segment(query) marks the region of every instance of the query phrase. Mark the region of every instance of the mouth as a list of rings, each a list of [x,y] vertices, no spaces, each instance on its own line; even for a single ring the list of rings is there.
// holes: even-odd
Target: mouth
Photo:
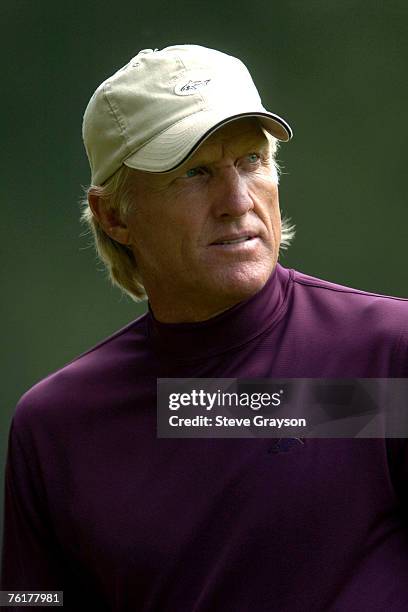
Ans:
[[[233,245],[243,243],[254,240],[258,237],[253,234],[242,234],[238,236],[226,236],[219,239],[213,242],[210,246],[219,245]]]

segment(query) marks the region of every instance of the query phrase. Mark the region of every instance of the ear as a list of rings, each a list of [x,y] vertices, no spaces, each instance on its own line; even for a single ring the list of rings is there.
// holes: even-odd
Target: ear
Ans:
[[[120,243],[126,245],[130,245],[130,235],[129,230],[125,222],[120,217],[119,211],[108,209],[105,202],[97,195],[92,193],[88,193],[88,202],[93,214],[102,228],[111,238]]]

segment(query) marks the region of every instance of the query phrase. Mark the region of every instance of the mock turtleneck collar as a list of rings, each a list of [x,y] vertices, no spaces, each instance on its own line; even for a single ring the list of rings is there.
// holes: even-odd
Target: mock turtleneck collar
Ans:
[[[216,355],[243,344],[258,336],[273,325],[280,316],[286,305],[286,297],[291,271],[277,264],[269,279],[261,290],[246,300],[212,318],[201,322],[179,323],[164,323],[156,320],[150,308],[147,317],[148,333],[155,349],[159,352],[187,359],[193,359],[209,357]]]

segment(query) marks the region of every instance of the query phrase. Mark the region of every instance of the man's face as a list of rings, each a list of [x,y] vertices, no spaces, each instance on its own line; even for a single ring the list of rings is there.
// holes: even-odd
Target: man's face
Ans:
[[[126,218],[131,246],[156,318],[166,322],[197,321],[206,319],[249,297],[261,289],[269,277],[277,262],[281,233],[281,223],[278,196],[277,175],[270,157],[269,143],[256,119],[241,119],[226,125],[214,133],[183,166],[172,172],[161,174],[134,171],[134,203]]]

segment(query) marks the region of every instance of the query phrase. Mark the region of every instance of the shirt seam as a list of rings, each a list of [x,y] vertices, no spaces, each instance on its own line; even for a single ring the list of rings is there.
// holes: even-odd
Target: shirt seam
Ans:
[[[298,278],[294,274],[293,282],[306,286],[312,287],[325,290],[357,295],[376,297],[386,299],[390,299],[404,302],[408,302],[408,298],[405,298],[394,296],[385,295],[367,291],[349,288],[330,287],[322,285],[317,282],[312,282]]]
[[[391,366],[396,364],[398,370],[398,363],[402,363],[404,359],[399,360],[398,355],[403,344],[404,334],[404,330],[401,330],[401,331],[396,342],[393,350],[392,353],[390,361],[391,361]],[[404,372],[402,372],[402,377],[404,377]],[[403,357],[402,353],[400,357]],[[396,376],[397,379],[400,376]],[[390,377],[393,378],[393,376]]]

